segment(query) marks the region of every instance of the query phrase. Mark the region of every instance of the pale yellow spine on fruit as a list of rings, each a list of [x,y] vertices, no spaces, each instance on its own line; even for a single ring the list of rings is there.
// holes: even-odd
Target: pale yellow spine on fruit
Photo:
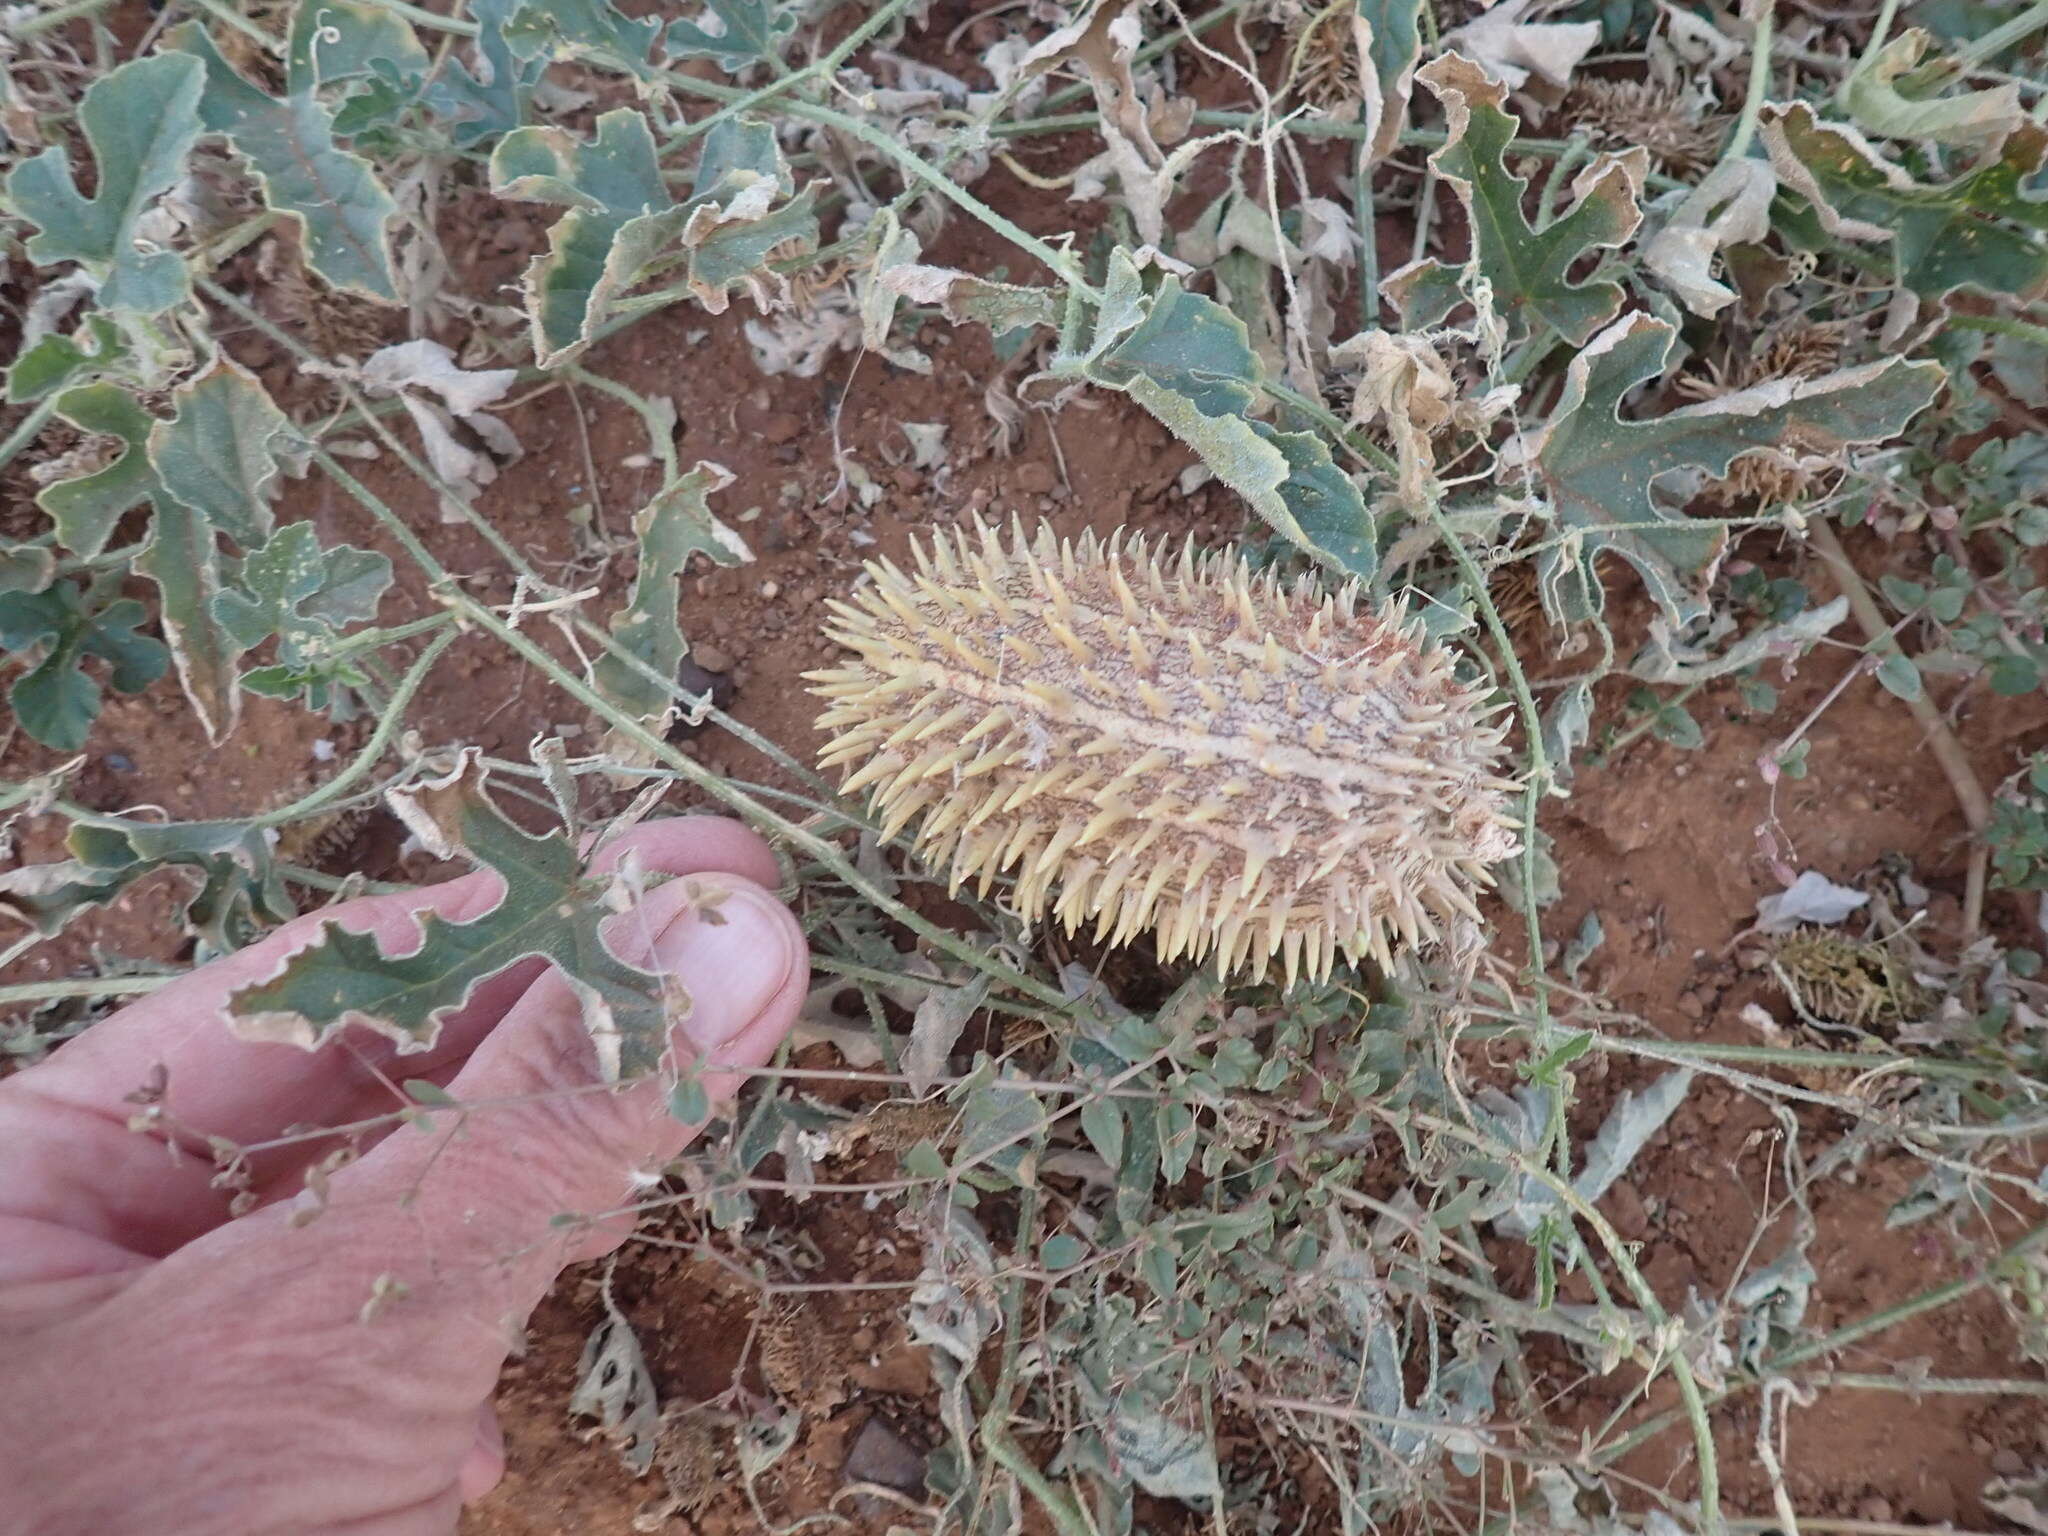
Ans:
[[[1140,536],[1004,535],[977,520],[973,529],[940,530],[907,573],[886,559],[871,562],[850,603],[832,602],[829,635],[853,654],[843,666],[806,675],[826,704],[818,725],[831,736],[820,764],[844,769],[847,792],[868,791],[887,837],[916,820],[916,847],[956,888],[970,879],[984,895],[1004,875],[1015,911],[1121,945],[1150,930],[1162,960],[1212,958],[1222,974],[1283,961],[1286,979],[1328,977],[1339,956],[1390,966],[1394,949],[1444,941],[1459,918],[1479,920],[1474,898],[1519,843],[1507,805],[1519,786],[1496,772],[1507,727],[1496,704],[1455,674],[1455,656],[1398,607],[1369,612],[1355,590],[1253,573],[1234,549],[1199,554],[1190,542],[1169,559]]]

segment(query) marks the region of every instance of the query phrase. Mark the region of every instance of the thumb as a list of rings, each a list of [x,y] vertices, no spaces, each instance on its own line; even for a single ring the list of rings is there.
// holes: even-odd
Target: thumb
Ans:
[[[623,1204],[637,1174],[653,1171],[680,1152],[697,1132],[669,1115],[662,1075],[622,1087],[605,1087],[577,995],[559,973],[549,969],[520,996],[448,1086],[459,1108],[433,1111],[424,1126],[398,1130],[333,1179],[328,1210],[316,1225],[346,1233],[352,1268],[395,1276],[418,1301],[424,1288],[452,1287],[468,1308],[491,1317],[521,1316],[538,1302],[563,1264],[609,1250],[631,1230],[630,1217],[591,1226],[562,1218],[600,1216]],[[606,941],[619,958],[662,974],[677,1017],[671,1040],[679,1071],[694,1071],[714,1099],[735,1091],[746,1070],[766,1062],[794,1021],[809,984],[804,938],[793,916],[766,891],[739,877],[702,875],[671,880],[607,924]]]

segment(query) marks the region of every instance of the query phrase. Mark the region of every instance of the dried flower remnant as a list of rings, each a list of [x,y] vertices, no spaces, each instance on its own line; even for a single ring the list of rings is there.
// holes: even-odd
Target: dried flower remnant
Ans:
[[[1704,167],[1714,163],[1731,121],[1727,115],[1703,110],[1700,103],[1688,100],[1672,87],[1653,81],[1617,80],[1594,77],[1575,82],[1561,107],[1568,122],[1586,124],[1604,139],[1626,146],[1643,146],[1663,165],[1677,167]]]
[[[889,837],[919,816],[918,848],[958,886],[971,879],[984,894],[1000,874],[1014,873],[1013,907],[1121,945],[1151,929],[1162,960],[1185,956],[1260,974],[1277,956],[1288,976],[1328,977],[1339,956],[1391,965],[1393,946],[1449,941],[1460,919],[1476,924],[1475,894],[1518,842],[1506,799],[1518,786],[1495,772],[1507,727],[1483,693],[1456,677],[1453,653],[1428,641],[1400,607],[1371,612],[1356,592],[1252,571],[1234,549],[1165,559],[1140,535],[1060,541],[1049,528],[1005,536],[979,522],[974,530],[940,531],[911,574],[880,560],[827,633],[856,657],[810,677],[827,706],[818,724],[833,735],[821,763],[848,768],[847,791],[870,790]]]

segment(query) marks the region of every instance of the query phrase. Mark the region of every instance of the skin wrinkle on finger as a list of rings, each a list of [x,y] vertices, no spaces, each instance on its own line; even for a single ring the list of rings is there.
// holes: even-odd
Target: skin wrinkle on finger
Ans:
[[[295,919],[259,944],[217,962],[118,1013],[54,1053],[49,1061],[0,1085],[0,1210],[35,1219],[76,1221],[103,1237],[157,1257],[227,1218],[229,1194],[213,1187],[214,1166],[203,1149],[184,1157],[159,1139],[130,1132],[124,1095],[145,1084],[156,1062],[170,1061],[170,1112],[197,1131],[240,1143],[272,1140],[290,1124],[350,1124],[397,1108],[390,1089],[369,1067],[382,1068],[390,1078],[421,1077],[444,1084],[524,990],[488,980],[444,1029],[434,1050],[406,1058],[385,1038],[351,1030],[360,1056],[235,1040],[217,1016],[227,993],[274,969],[330,921],[377,934],[394,953],[418,946],[417,913],[432,909],[454,918],[488,910],[498,895],[497,876],[480,872],[403,896],[366,898]],[[714,817],[685,817],[644,824],[598,851],[591,868],[603,872],[633,854],[652,875],[689,875],[729,871],[750,879],[775,880],[775,860],[759,837],[736,822]],[[310,1140],[301,1154],[273,1158],[256,1170],[267,1191],[291,1184],[331,1148]],[[32,1098],[64,1121],[39,1125],[37,1165],[25,1167],[17,1117]],[[64,1198],[25,1204],[24,1194],[50,1188],[54,1173]]]

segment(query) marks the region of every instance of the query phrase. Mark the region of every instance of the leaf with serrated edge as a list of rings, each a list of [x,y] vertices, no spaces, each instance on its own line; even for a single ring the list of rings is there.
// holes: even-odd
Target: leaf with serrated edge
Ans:
[[[704,553],[719,565],[734,565],[754,558],[744,542],[710,511],[706,498],[732,482],[732,474],[719,464],[702,461],[660,491],[635,515],[633,525],[638,547],[638,567],[628,601],[610,619],[610,633],[625,651],[663,679],[674,679],[688,647],[678,621],[677,585],[693,554]],[[665,726],[676,704],[673,691],[608,651],[595,662],[591,679],[608,700],[651,729]]]
[[[1521,126],[1503,107],[1508,90],[1463,55],[1449,52],[1416,73],[1443,104],[1448,120],[1448,142],[1429,157],[1431,166],[1455,189],[1468,215],[1473,247],[1465,278],[1483,277],[1491,287],[1493,307],[1517,334],[1548,326],[1573,345],[1581,345],[1618,312],[1625,296],[1621,285],[1606,281],[1573,282],[1567,275],[1575,263],[1592,251],[1620,247],[1641,223],[1639,196],[1647,168],[1646,151],[1600,155],[1573,180],[1573,204],[1539,232],[1532,228],[1522,210],[1527,183],[1507,170],[1503,158]],[[1407,318],[1404,294],[1418,286],[1440,292],[1443,264],[1425,259],[1389,275],[1383,287]]]
[[[1897,281],[1925,297],[1939,297],[1964,287],[2032,299],[2048,292],[2048,201],[2028,191],[2048,156],[2048,129],[2028,122],[2007,135],[1997,155],[1943,184],[1920,183],[1880,154],[1855,127],[1820,121],[1807,103],[1763,108],[1758,135],[1785,187],[1808,199],[1825,232],[1842,240],[1891,242]]]
[[[710,0],[705,12],[696,20],[678,20],[670,24],[663,45],[670,58],[710,58],[727,72],[736,72],[779,56],[784,42],[796,25],[795,15],[764,0]],[[721,27],[716,33],[706,28],[705,21],[715,18]]]
[[[431,1050],[444,1021],[463,1006],[478,985],[526,958],[549,960],[576,998],[606,1081],[640,1076],[656,1068],[667,1049],[669,1025],[691,1006],[676,981],[622,962],[600,935],[612,877],[587,875],[575,844],[563,833],[532,837],[512,824],[488,799],[474,749],[467,749],[449,776],[388,795],[394,810],[429,847],[463,856],[500,876],[505,891],[491,910],[458,922],[432,912],[422,918],[418,945],[403,955],[386,955],[373,935],[355,934],[330,921],[311,945],[286,959],[271,977],[235,992],[227,1001],[228,1023],[243,1038],[286,1042],[313,1049],[353,1022],[394,1039],[402,1055]]]
[[[27,243],[28,256],[42,266],[76,260],[99,281],[99,306],[155,315],[181,301],[190,291],[184,262],[176,252],[139,249],[134,226],[149,204],[178,181],[188,154],[201,132],[199,106],[205,73],[191,60],[169,53],[127,62],[91,85],[78,108],[78,123],[94,153],[98,189],[90,200],[78,192],[66,150],[54,145],[14,169],[4,187],[12,210],[40,227]]]
[[[463,149],[514,130],[523,122],[534,87],[550,63],[545,54],[524,60],[516,58],[504,35],[505,24],[517,6],[516,0],[470,0],[467,10],[480,29],[475,42],[475,69],[451,55],[426,83],[421,97],[427,109],[449,123],[453,144]]]
[[[1111,258],[1111,276],[1088,357],[1090,379],[1131,396],[1198,453],[1217,477],[1246,499],[1284,538],[1343,573],[1369,579],[1378,562],[1372,522],[1358,490],[1336,466],[1323,439],[1311,432],[1284,432],[1251,417],[1260,371],[1243,322],[1207,297],[1187,293],[1170,273],[1149,300],[1137,288],[1137,270],[1128,252],[1117,250]]]
[[[1940,364],[1893,359],[1804,380],[1780,379],[1638,422],[1620,419],[1620,402],[1634,387],[1660,376],[1677,332],[1671,325],[1638,312],[1614,323],[1571,361],[1559,401],[1548,423],[1511,446],[1510,459],[1532,461],[1543,482],[1565,545],[1546,549],[1539,564],[1546,603],[1560,587],[1572,594],[1566,611],[1597,611],[1599,592],[1591,567],[1602,550],[1620,554],[1639,570],[1651,596],[1675,625],[1689,622],[1705,610],[1699,591],[1721,558],[1728,536],[1720,525],[1698,525],[1661,507],[1651,496],[1652,483],[1666,473],[1694,466],[1717,478],[1745,451],[1780,446],[1821,453],[1892,436],[1933,399],[1944,378]]]
[[[205,65],[206,89],[199,106],[207,129],[225,135],[255,173],[268,205],[300,225],[307,265],[330,284],[388,301],[398,300],[388,234],[397,207],[366,160],[335,145],[332,114],[308,81],[284,99],[273,98],[248,82],[223,59],[201,26],[185,22],[165,35],[164,46],[195,57]]]
[[[103,313],[95,312],[88,315],[77,331],[69,335],[48,333],[20,352],[7,371],[6,400],[12,404],[32,403],[63,387],[82,385],[88,376],[105,372],[127,355],[127,346],[114,323]]]

